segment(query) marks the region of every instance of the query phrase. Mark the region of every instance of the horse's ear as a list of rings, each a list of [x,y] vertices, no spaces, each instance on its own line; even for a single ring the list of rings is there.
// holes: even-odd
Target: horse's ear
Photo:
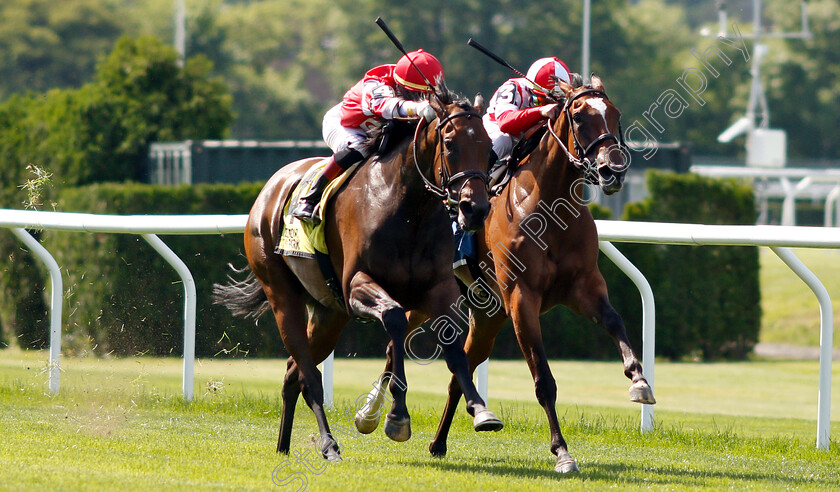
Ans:
[[[563,93],[567,96],[571,93],[574,89],[572,85],[568,84],[561,80],[557,80],[557,85]]]
[[[446,112],[445,108],[440,98],[434,96],[429,98],[430,105],[435,111],[437,115],[441,118],[445,116]]]
[[[593,89],[600,91],[605,91],[602,79],[593,72],[590,76],[590,84]]]
[[[481,92],[477,93],[473,103],[473,108],[474,106],[475,111],[481,114],[484,112],[485,105],[485,101]]]

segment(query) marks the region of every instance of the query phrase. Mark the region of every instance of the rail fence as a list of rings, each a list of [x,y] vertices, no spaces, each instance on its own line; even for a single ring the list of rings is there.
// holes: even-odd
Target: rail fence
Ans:
[[[827,291],[820,281],[788,248],[793,247],[835,249],[840,248],[840,229],[815,227],[710,225],[615,221],[596,221],[599,234],[601,251],[632,279],[641,294],[643,315],[642,360],[646,379],[654,388],[655,302],[653,293],[644,275],[610,242],[623,242],[695,245],[767,246],[812,289],[817,298],[820,308],[820,345],[817,429],[816,444],[819,449],[828,449],[829,443],[833,316],[832,303]],[[9,228],[49,270],[51,282],[49,389],[53,394],[59,392],[63,286],[60,268],[51,255],[26,229],[58,230],[76,232],[140,234],[177,272],[184,284],[184,342],[182,387],[184,400],[191,401],[194,395],[194,368],[196,300],[195,283],[187,267],[157,235],[220,234],[243,233],[247,215],[136,215],[124,216],[0,209],[0,227]],[[330,407],[332,400],[334,359],[332,353],[323,365],[325,403]],[[488,361],[477,368],[477,388],[484,398],[488,397]],[[643,432],[653,430],[653,405],[642,405],[640,426]]]

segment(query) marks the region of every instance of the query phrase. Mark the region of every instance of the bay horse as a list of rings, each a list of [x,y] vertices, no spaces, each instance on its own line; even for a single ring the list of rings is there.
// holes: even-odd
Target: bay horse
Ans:
[[[410,438],[410,419],[407,408],[403,348],[409,310],[425,317],[455,319],[451,306],[460,293],[450,266],[454,244],[451,222],[444,201],[457,212],[459,225],[473,231],[481,226],[489,208],[486,170],[492,144],[473,105],[449,92],[444,86],[430,99],[438,117],[427,125],[423,119],[415,127],[414,138],[406,138],[382,155],[371,158],[360,167],[337,192],[323,222],[330,260],[344,303],[340,303],[327,286],[315,260],[280,255],[274,251],[283,225],[283,210],[293,189],[308,169],[322,158],[307,158],[282,167],[267,181],[250,211],[244,235],[244,245],[250,271],[246,279],[214,287],[215,302],[229,308],[235,314],[257,316],[271,307],[285,346],[290,353],[282,391],[283,406],[277,451],[288,454],[296,402],[301,392],[308,406],[314,411],[320,434],[319,449],[326,460],[340,461],[340,448],[332,435],[323,408],[323,389],[317,365],[333,351],[343,327],[353,316],[380,321],[392,341],[390,387],[394,400],[386,419],[385,433],[396,442]],[[463,390],[476,431],[499,430],[503,424],[486,406],[472,382],[465,353],[458,337],[448,337],[442,345],[447,364]]]
[[[484,229],[476,232],[478,257],[492,260],[484,272],[492,291],[483,295],[495,297],[504,308],[489,312],[485,308],[493,303],[475,301],[480,295],[468,295],[470,326],[465,345],[471,372],[490,355],[496,338],[507,319],[511,318],[518,342],[534,379],[537,400],[547,414],[551,436],[550,450],[556,457],[555,471],[562,473],[577,472],[578,468],[562,435],[555,407],[557,388],[543,345],[539,316],[560,304],[602,326],[617,343],[623,362],[625,375],[631,380],[630,398],[633,402],[655,404],[652,390],[643,376],[642,367],[628,340],[623,320],[610,304],[606,284],[597,263],[599,253],[598,234],[584,194],[585,183],[599,187],[607,195],[621,190],[627,167],[619,120],[620,113],[607,97],[602,80],[593,73],[590,85],[576,87],[560,82],[564,101],[557,117],[551,120],[536,149],[520,162],[510,181],[498,196],[492,198]],[[429,447],[432,456],[445,456],[447,436],[462,392],[459,381],[451,379],[447,403],[436,434]]]

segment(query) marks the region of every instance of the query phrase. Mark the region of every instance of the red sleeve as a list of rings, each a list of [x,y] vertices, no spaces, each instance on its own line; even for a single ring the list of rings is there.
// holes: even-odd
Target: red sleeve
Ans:
[[[501,131],[511,135],[518,135],[543,120],[544,118],[540,112],[540,107],[533,107],[515,111],[508,111],[496,116],[496,121]]]

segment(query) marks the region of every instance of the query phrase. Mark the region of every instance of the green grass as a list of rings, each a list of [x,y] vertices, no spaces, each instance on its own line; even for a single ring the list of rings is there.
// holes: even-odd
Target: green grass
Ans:
[[[813,362],[758,362],[717,364],[657,363],[657,426],[653,433],[639,434],[639,407],[627,400],[627,382],[618,363],[552,362],[560,391],[559,407],[564,433],[582,473],[562,478],[553,473],[546,420],[533,395],[533,383],[523,361],[494,361],[490,367],[491,406],[507,423],[500,433],[475,434],[462,405],[457,415],[446,459],[432,459],[426,450],[438,421],[448,377],[444,364],[407,365],[413,436],[407,443],[393,443],[379,430],[366,437],[354,433],[345,413],[382,370],[383,360],[336,360],[336,408],[328,416],[342,448],[344,461],[333,465],[320,461],[312,444],[318,431],[310,410],[299,403],[290,457],[274,454],[280,412],[279,389],[285,364],[277,360],[200,360],[196,367],[196,400],[188,405],[180,399],[180,360],[171,358],[63,359],[60,395],[46,395],[46,352],[0,351],[0,408],[4,445],[0,450],[0,489],[13,489],[273,489],[272,472],[279,481],[295,473],[307,482],[307,490],[541,490],[557,487],[574,490],[616,488],[636,490],[652,488],[672,490],[737,488],[826,490],[840,488],[840,421],[835,410],[830,452],[815,450],[817,364]],[[834,363],[834,381],[840,380],[840,363]],[[833,407],[839,409],[840,391],[834,391]]]
[[[819,305],[813,292],[768,248],[760,248],[760,280],[762,300],[762,326],[760,334],[760,342],[787,344],[801,346],[819,346],[820,332]],[[834,331],[834,340],[840,340],[840,330],[838,326],[840,315],[840,276],[840,251],[834,250],[812,249],[801,248],[793,250],[797,256],[822,282],[832,299],[835,324]]]

